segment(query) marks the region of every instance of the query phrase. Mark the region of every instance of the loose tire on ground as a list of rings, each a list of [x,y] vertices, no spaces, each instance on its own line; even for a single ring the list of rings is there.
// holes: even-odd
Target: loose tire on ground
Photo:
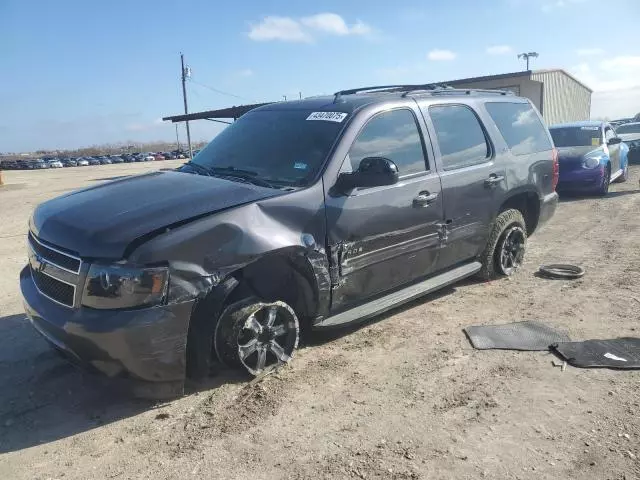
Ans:
[[[482,267],[478,274],[481,279],[488,280],[515,273],[524,254],[524,250],[526,245],[526,226],[525,221],[521,212],[515,209],[509,209],[500,213],[496,218],[494,223],[485,249],[481,255],[480,260]],[[501,247],[505,238],[513,229],[518,229],[518,235],[522,237],[523,243],[521,250],[518,254],[518,264],[508,273],[503,271],[500,266]]]

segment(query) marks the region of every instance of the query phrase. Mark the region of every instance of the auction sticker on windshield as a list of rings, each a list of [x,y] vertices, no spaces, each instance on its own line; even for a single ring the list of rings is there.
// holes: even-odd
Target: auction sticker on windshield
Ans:
[[[319,120],[335,122],[340,123],[346,118],[348,114],[343,112],[312,112],[305,120]]]

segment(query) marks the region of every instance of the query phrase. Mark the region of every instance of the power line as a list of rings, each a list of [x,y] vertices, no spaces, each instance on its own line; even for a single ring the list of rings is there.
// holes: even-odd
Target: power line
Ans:
[[[244,97],[240,96],[227,92],[223,91],[207,85],[194,80],[191,77],[190,82],[220,94],[232,97],[243,100],[250,101],[255,101]]]

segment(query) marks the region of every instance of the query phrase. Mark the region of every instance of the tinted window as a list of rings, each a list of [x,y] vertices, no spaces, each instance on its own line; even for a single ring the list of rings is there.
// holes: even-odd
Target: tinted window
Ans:
[[[616,132],[619,134],[636,133],[640,133],[640,123],[633,123],[631,124],[625,125],[621,125],[616,128]]]
[[[203,149],[194,157],[193,162],[208,168],[217,167],[232,167],[251,171],[264,180],[287,185],[306,185],[321,168],[335,141],[347,120],[343,117],[341,121],[319,119],[310,121],[308,118],[312,112],[297,110],[262,110],[247,113],[220,133]]]
[[[357,170],[361,160],[367,157],[384,157],[390,159],[397,165],[400,175],[405,175],[425,171],[426,166],[423,148],[417,124],[412,111],[405,109],[400,109],[382,113],[375,116],[364,127],[351,147],[349,157],[352,169]]]
[[[598,146],[603,142],[601,137],[602,133],[600,127],[596,126],[583,126],[581,127],[554,127],[550,128],[550,132],[556,147],[591,146]]]
[[[429,108],[429,113],[434,125],[443,163],[444,170],[449,170],[468,166],[485,162],[491,156],[491,150],[486,140],[484,132],[474,112],[467,106],[453,105],[433,106]]]
[[[485,103],[486,108],[513,154],[520,155],[535,153],[552,149],[545,126],[543,125],[534,109],[527,103],[492,103]]]

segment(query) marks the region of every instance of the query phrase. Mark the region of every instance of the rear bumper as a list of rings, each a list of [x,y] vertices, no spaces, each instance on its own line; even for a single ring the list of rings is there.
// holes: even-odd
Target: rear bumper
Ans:
[[[593,169],[580,169],[563,172],[561,168],[557,191],[591,191],[600,187],[603,181],[604,169],[601,167]]]
[[[549,221],[556,211],[559,199],[557,192],[553,192],[543,197],[540,203],[540,213],[538,223],[538,227],[542,226]]]
[[[25,267],[20,274],[20,282],[26,314],[34,327],[56,350],[73,363],[88,371],[98,372],[110,377],[124,378],[134,381],[134,390],[148,392],[144,396],[174,396],[182,393],[185,379],[187,330],[194,300],[178,304],[133,310],[98,310],[81,307],[72,309],[57,304],[40,294],[33,281],[29,267]]]

